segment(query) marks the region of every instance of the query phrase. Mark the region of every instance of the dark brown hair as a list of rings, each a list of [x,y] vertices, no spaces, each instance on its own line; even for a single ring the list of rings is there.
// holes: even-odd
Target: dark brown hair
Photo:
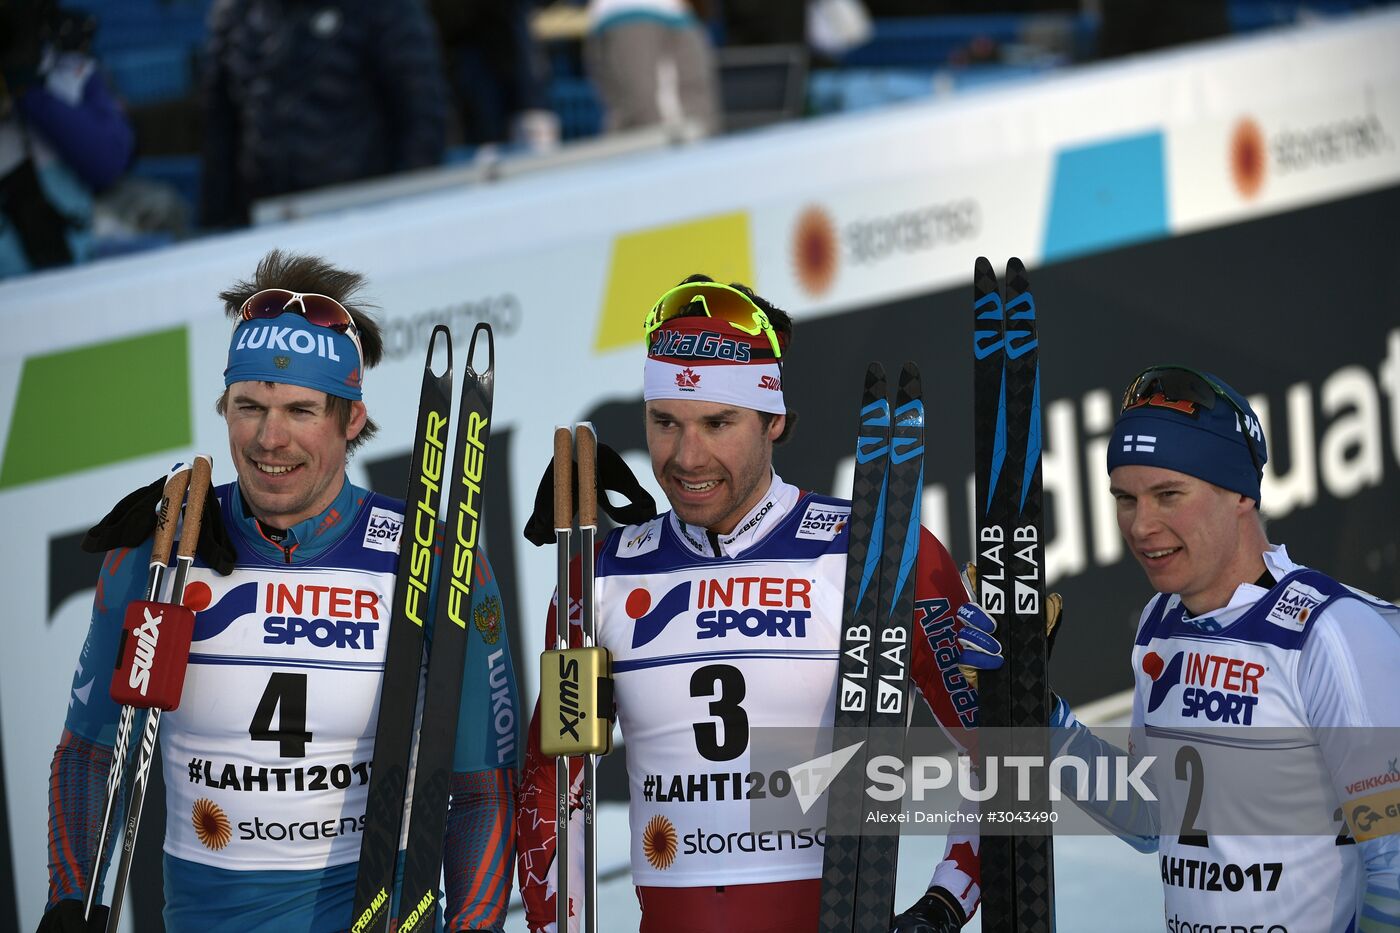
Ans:
[[[321,294],[336,300],[349,312],[357,330],[366,371],[382,360],[383,340],[381,329],[369,312],[374,306],[358,297],[365,284],[364,275],[337,268],[319,257],[289,253],[274,249],[261,260],[251,278],[237,282],[219,294],[228,317],[236,318],[246,300],[258,291],[270,288],[279,288],[301,293]],[[342,429],[348,424],[351,412],[351,400],[327,394],[327,413],[336,418]],[[360,433],[347,443],[347,453],[352,453],[378,433],[378,425],[368,416]],[[226,410],[227,393],[226,389],[216,402],[215,410],[222,416]]]

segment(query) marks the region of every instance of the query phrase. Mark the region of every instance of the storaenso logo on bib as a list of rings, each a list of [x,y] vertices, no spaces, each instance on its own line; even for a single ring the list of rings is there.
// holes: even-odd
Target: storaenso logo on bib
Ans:
[[[232,832],[229,820],[223,809],[207,798],[201,797],[194,802],[191,813],[191,820],[198,840],[207,848],[214,851],[222,850],[231,839]]]
[[[255,817],[251,820],[241,821],[238,825],[239,839],[246,841],[257,840],[261,841],[298,843],[305,841],[313,841],[364,832],[364,814],[315,821],[311,820],[300,822],[282,822]]]

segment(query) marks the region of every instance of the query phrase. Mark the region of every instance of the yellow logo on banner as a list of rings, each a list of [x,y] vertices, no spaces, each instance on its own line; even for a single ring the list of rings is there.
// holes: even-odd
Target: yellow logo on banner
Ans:
[[[600,318],[595,336],[594,351],[603,351],[635,343],[642,338],[642,324],[648,310],[663,293],[689,275],[700,271],[722,282],[738,281],[754,286],[747,212],[739,211],[620,235],[614,241]]]

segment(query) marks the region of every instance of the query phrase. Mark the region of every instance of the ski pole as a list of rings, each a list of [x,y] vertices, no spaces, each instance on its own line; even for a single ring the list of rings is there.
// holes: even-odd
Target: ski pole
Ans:
[[[157,706],[149,710],[143,732],[129,801],[121,852],[107,925],[107,933],[116,933],[127,881],[131,870],[135,845],[158,734],[161,708]],[[172,591],[172,605],[182,606],[185,584],[196,553],[204,504],[210,489],[212,460],[208,455],[197,455],[189,479],[184,521],[177,553],[177,564]],[[178,508],[170,511],[166,519],[172,535]]]
[[[564,652],[570,649],[569,621],[571,606],[569,570],[571,537],[573,520],[572,483],[573,454],[571,433],[566,426],[558,426],[554,435],[554,503],[557,558],[557,596],[556,619],[557,651]],[[556,933],[569,933],[569,802],[571,786],[569,755],[561,754],[556,760]],[[559,674],[563,675],[565,666],[561,656]],[[561,681],[561,688],[553,693],[558,698],[563,686]]]
[[[596,436],[592,423],[580,422],[574,427],[574,440],[578,458],[578,515],[581,577],[580,590],[582,645],[585,650],[594,648],[596,626],[595,545],[597,529]],[[584,827],[584,933],[597,933],[596,799],[595,795],[596,759],[594,754],[586,751],[583,756],[583,777],[582,800]]]
[[[91,923],[99,898],[106,866],[106,851],[111,835],[124,775],[136,708],[125,703],[121,709],[106,789],[106,796],[97,845],[92,860],[84,908],[85,919]],[[146,601],[154,601],[159,597],[173,541],[180,506],[190,482],[191,466],[180,461],[174,465],[168,474],[159,505],[145,592]]]
[[[594,644],[596,617],[594,544],[597,530],[596,470],[596,436],[590,423],[580,423],[573,429],[557,427],[554,436],[555,532],[558,551],[557,648],[541,654],[540,745],[542,754],[556,758],[556,898],[558,931],[567,933],[569,916],[569,835],[570,757],[583,754],[584,880],[583,933],[596,933],[596,756],[611,751],[613,707],[611,660],[608,650]],[[576,440],[579,465],[577,498],[580,544],[580,580],[581,648],[570,648],[569,618],[571,603],[568,548],[572,536],[575,499],[573,488],[573,450]]]

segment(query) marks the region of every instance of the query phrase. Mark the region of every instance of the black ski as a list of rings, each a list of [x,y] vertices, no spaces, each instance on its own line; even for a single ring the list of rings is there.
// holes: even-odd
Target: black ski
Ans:
[[[878,803],[864,799],[865,763],[872,755],[902,755],[909,714],[909,669],[920,510],[923,483],[924,417],[919,372],[913,363],[906,363],[901,372],[892,413],[882,368],[872,362],[866,375],[853,486],[837,704],[834,716],[833,752],[860,744],[851,762],[837,774],[828,798],[828,825],[865,826],[868,811],[897,812],[900,802]],[[898,835],[828,834],[824,860],[821,925],[823,933],[887,930],[892,913],[898,854]]]
[[[467,356],[458,416],[442,569],[439,574],[435,620],[419,731],[403,882],[398,905],[397,933],[433,928],[442,864],[450,782],[471,613],[471,599],[476,579],[475,560],[480,543],[481,517],[494,387],[494,344],[489,324],[476,325]],[[488,367],[480,374],[472,368],[478,338],[484,337]]]
[[[872,635],[878,623],[877,604],[891,430],[891,415],[884,371],[879,363],[871,363],[867,370],[861,404],[853,482],[840,647],[838,692],[834,714],[832,747],[835,752],[866,740],[872,691]],[[849,933],[853,930],[861,840],[860,834],[828,834],[824,854],[821,919],[821,933]],[[854,824],[863,808],[864,755],[857,753],[856,760],[841,770],[828,790],[828,823]]]
[[[453,379],[451,335],[441,324],[432,331],[424,369],[415,436],[411,454],[397,572],[358,871],[350,928],[353,933],[386,930],[390,915],[423,657],[424,633],[446,455]],[[446,370],[438,376],[431,370],[439,335],[443,339],[447,360]]]
[[[869,737],[861,761],[888,754],[902,760],[909,717],[909,670],[923,479],[924,430],[925,422],[918,366],[906,361],[901,372],[895,398],[884,509],[877,622],[871,660],[873,696],[869,711]],[[891,921],[897,875],[899,836],[880,832],[861,839],[855,910],[856,931],[886,931]],[[900,799],[886,802],[866,801],[865,809],[893,815],[901,811]],[[857,774],[864,780],[864,765]]]
[[[981,755],[1047,754],[1042,730],[1048,722],[1049,705],[1044,614],[1043,535],[1041,529],[1041,424],[1035,306],[1023,265],[1015,258],[1008,262],[1005,301],[990,262],[979,256],[974,273],[974,435],[977,532],[978,603],[996,622],[1007,663],[998,671],[983,672],[979,678],[979,723],[989,730],[978,743]],[[983,924],[988,933],[1050,933],[1053,923],[1053,862],[1050,836],[998,836],[983,833],[980,846]],[[999,780],[999,793],[984,804],[984,809],[1035,811],[1048,810],[1048,787],[1043,769],[1033,772],[1030,800],[1015,801],[1013,783]],[[1013,747],[1009,729],[1025,730],[1016,734]]]
[[[1008,569],[1013,585],[1013,624],[1006,634],[1012,665],[1012,726],[1025,731],[1017,739],[1016,752],[1049,761],[1049,747],[1045,731],[1051,712],[1046,639],[1044,537],[1042,523],[1042,423],[1036,306],[1024,265],[1015,257],[1007,262],[1005,291],[1008,466],[1021,491],[1008,553]],[[1014,876],[1017,930],[1023,933],[1051,933],[1054,927],[1053,844],[1049,834],[1015,836]],[[1020,808],[1035,813],[1049,812],[1048,768],[1032,770],[1029,797]]]

